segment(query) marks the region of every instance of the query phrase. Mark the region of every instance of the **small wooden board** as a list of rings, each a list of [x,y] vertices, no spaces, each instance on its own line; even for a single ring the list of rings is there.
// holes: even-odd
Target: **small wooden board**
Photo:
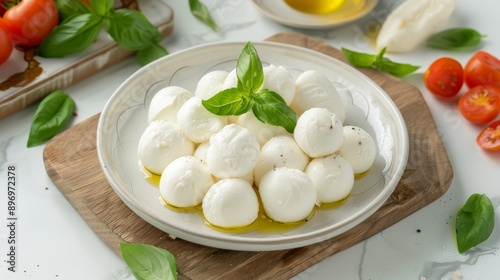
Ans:
[[[341,235],[317,244],[295,249],[265,252],[247,252],[216,249],[195,244],[179,239],[173,239],[167,234],[148,224],[129,209],[112,190],[104,176],[98,161],[96,149],[96,130],[99,114],[72,127],[56,137],[47,144],[44,153],[46,171],[55,184],[98,236],[119,255],[119,242],[146,243],[167,249],[176,257],[180,279],[287,279],[324,259],[353,245],[381,231],[425,206],[443,195],[450,186],[453,176],[453,170],[444,146],[428,109],[419,91],[413,86],[401,80],[372,69],[360,69],[382,87],[392,98],[402,113],[409,131],[410,151],[407,167],[395,191],[378,211],[362,223],[351,230]],[[271,41],[280,42],[304,47],[318,51],[344,61],[342,53],[320,40],[294,33],[281,33],[267,39]]]

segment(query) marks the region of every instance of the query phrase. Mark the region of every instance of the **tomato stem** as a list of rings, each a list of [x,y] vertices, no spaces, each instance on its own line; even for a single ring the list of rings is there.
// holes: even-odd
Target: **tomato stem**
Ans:
[[[21,0],[3,0],[0,5],[5,9],[7,10],[15,6],[21,2]]]

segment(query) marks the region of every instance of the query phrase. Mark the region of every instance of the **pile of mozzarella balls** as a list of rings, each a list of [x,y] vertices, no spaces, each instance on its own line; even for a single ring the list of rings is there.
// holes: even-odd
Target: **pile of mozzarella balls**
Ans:
[[[224,89],[237,87],[236,71],[213,71],[204,75],[198,82],[194,93],[177,86],[169,86],[158,91],[152,98],[148,114],[148,125],[140,138],[138,152],[140,168],[147,176],[153,174],[160,175],[159,187],[161,200],[170,205],[181,208],[201,205],[205,219],[214,226],[226,228],[240,227],[252,224],[259,216],[259,195],[267,218],[280,223],[304,221],[311,213],[315,205],[336,202],[346,198],[352,190],[355,175],[367,171],[373,164],[378,150],[371,136],[364,130],[355,126],[343,126],[346,116],[340,95],[330,80],[318,71],[305,71],[295,80],[286,67],[270,65],[264,68],[264,79],[262,87],[277,92],[297,114],[297,124],[293,134],[278,126],[274,126],[260,122],[251,111],[240,116],[227,117],[214,115],[205,109],[201,101],[210,98]]]

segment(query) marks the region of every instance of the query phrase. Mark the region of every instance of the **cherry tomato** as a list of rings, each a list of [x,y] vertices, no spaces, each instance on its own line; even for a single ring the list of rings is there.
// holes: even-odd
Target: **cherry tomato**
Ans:
[[[500,88],[480,85],[471,89],[461,97],[458,103],[458,109],[465,118],[470,121],[477,124],[485,124],[495,119],[500,111]]]
[[[500,87],[500,60],[494,56],[484,51],[479,51],[473,55],[466,65],[464,70],[465,80],[470,89],[478,85],[490,85]]]
[[[500,151],[500,120],[497,120],[484,129],[478,136],[476,140],[480,147],[486,150],[493,151]]]
[[[456,95],[460,90],[463,84],[463,69],[460,63],[454,59],[447,57],[442,57],[433,62],[426,71],[424,75],[424,82],[429,91],[434,94],[441,97],[452,97]]]
[[[29,47],[38,46],[46,36],[59,22],[58,10],[53,0],[22,0],[21,2],[6,11],[3,18],[9,28],[11,37],[15,44]]]
[[[1,17],[0,19],[0,65],[4,63],[10,56],[12,52],[13,48],[13,44],[8,35],[8,28],[7,26],[2,19]]]

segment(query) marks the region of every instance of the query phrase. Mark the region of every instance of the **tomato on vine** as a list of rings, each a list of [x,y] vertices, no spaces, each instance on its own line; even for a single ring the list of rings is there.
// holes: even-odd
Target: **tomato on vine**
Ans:
[[[480,133],[476,139],[476,141],[480,147],[486,150],[491,151],[500,151],[500,120],[497,120],[489,125]]]
[[[471,89],[461,97],[458,103],[458,108],[461,114],[468,120],[477,124],[485,124],[495,119],[500,111],[500,88],[480,85]]]
[[[462,87],[463,83],[463,69],[460,63],[454,59],[447,57],[442,57],[433,62],[426,71],[424,75],[424,82],[429,91],[435,95],[446,98],[455,96],[459,92]]]
[[[0,18],[0,65],[4,63],[10,56],[12,52],[13,48],[13,44],[9,37],[8,32],[8,28],[6,24],[4,22],[2,18]]]
[[[59,22],[59,17],[57,8],[53,0],[7,0],[2,3],[9,5],[10,7],[3,16],[3,20],[8,27],[10,36],[16,45],[31,47],[38,46]]]

